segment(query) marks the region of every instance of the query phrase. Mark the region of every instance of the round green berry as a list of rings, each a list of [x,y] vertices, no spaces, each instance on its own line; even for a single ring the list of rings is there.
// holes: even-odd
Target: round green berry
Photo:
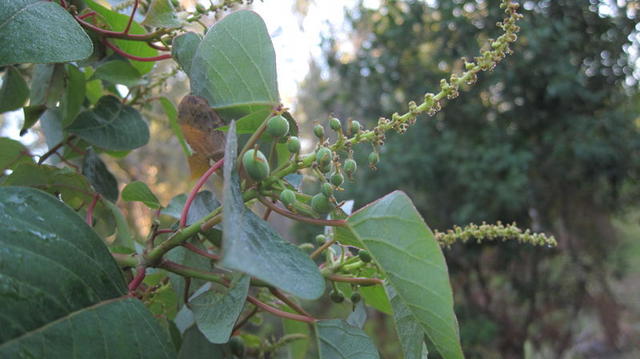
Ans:
[[[353,134],[357,134],[361,129],[361,125],[357,120],[356,122],[355,120],[351,122],[351,133]]]
[[[271,117],[268,121],[266,131],[269,135],[273,137],[278,138],[286,136],[289,131],[290,126],[287,119],[281,115]]]
[[[229,343],[229,347],[233,355],[234,355],[240,358],[244,357],[245,353],[245,344],[243,339],[239,336],[234,336],[230,338]]]
[[[329,123],[330,127],[332,130],[337,132],[342,130],[342,128],[341,121],[338,119],[334,117],[332,117],[329,119]]]
[[[321,190],[324,195],[328,197],[331,197],[333,194],[334,188],[332,184],[326,182],[322,184]]]
[[[331,176],[330,181],[334,186],[338,187],[342,185],[344,181],[344,177],[338,171]]]
[[[325,134],[324,127],[321,125],[319,124],[314,127],[313,131],[316,137],[320,138],[321,140],[324,136]]]
[[[203,14],[207,12],[207,10],[204,6],[200,4],[196,4],[196,11],[199,13]]]
[[[295,154],[300,152],[301,147],[301,143],[298,137],[292,136],[288,138],[287,147],[290,153],[294,153]]]
[[[270,168],[267,159],[261,151],[253,149],[251,149],[244,153],[242,162],[245,169],[248,175],[253,179],[257,181],[260,181],[264,179],[268,176],[270,172]]]
[[[358,292],[353,292],[350,299],[353,304],[359,303],[362,298],[361,294]]]
[[[326,241],[326,236],[322,234],[318,234],[315,238],[316,243],[319,245],[321,245],[325,243]]]
[[[352,159],[349,159],[345,160],[343,167],[344,172],[350,177],[357,171],[357,163]]]
[[[332,162],[330,162],[325,165],[320,166],[318,169],[324,174],[331,172],[332,168]]]
[[[279,197],[281,202],[286,206],[288,207],[292,205],[296,200],[296,197],[295,192],[289,189],[286,189],[281,192]]]
[[[372,261],[372,258],[369,252],[365,250],[360,250],[358,254],[359,257],[362,262],[368,263]]]
[[[369,165],[371,168],[375,168],[379,161],[379,156],[377,152],[371,152],[368,157]]]
[[[312,197],[311,202],[311,206],[314,211],[320,214],[327,214],[333,210],[333,205],[330,201],[329,198],[322,193],[318,193]]]
[[[316,152],[316,162],[321,166],[325,166],[328,164],[330,164],[333,158],[333,154],[331,150],[329,148],[325,147],[320,147]]]
[[[339,290],[336,289],[331,291],[330,296],[331,300],[336,303],[340,303],[344,302],[345,298],[343,293]]]

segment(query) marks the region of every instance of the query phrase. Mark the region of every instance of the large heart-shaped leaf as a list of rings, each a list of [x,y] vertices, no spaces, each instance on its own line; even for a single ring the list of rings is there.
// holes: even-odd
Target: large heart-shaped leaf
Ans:
[[[68,129],[69,132],[77,135],[86,141],[98,147],[109,150],[131,150],[145,145],[149,139],[149,131],[148,126],[141,116],[138,111],[131,107],[123,104],[115,96],[104,96],[99,100],[94,109],[82,112]]]
[[[316,323],[316,329],[319,352],[319,359],[378,359],[379,355],[371,339],[361,329],[351,326],[342,320],[335,319],[333,320],[321,320]]]
[[[239,177],[236,164],[237,150],[237,143],[235,122],[232,122],[229,129],[225,149],[224,180],[223,236],[223,255],[221,263],[225,267],[243,272],[262,280],[292,294],[305,299],[315,299],[321,296],[324,291],[325,282],[317,267],[307,254],[296,246],[284,240],[263,220],[245,206],[240,186]]]
[[[347,221],[349,225],[337,231],[338,240],[345,244],[353,244],[367,248],[386,276],[387,280],[397,293],[397,298],[409,311],[444,359],[464,358],[460,344],[458,326],[453,307],[453,297],[446,262],[439,246],[430,230],[406,194],[396,191],[370,204],[351,215]]]
[[[204,336],[212,343],[222,344],[228,342],[231,335],[235,323],[243,309],[250,285],[250,277],[246,275],[236,274],[229,287],[220,292],[214,291],[213,288],[207,291],[191,300],[189,305],[194,315],[197,326]]]
[[[190,76],[192,93],[207,99],[210,105],[224,117],[237,119],[257,110],[276,106],[279,102],[276,71],[275,52],[264,21],[254,12],[245,10],[230,14],[210,29],[198,48],[191,66]]]
[[[19,63],[47,63],[76,61],[84,59],[91,55],[93,48],[92,42],[88,36],[68,12],[55,2],[40,0],[12,0],[0,2],[0,65]]]
[[[134,356],[145,358],[170,358],[176,355],[166,334],[139,300],[126,296],[127,290],[120,270],[101,240],[74,212],[53,196],[32,188],[4,187],[0,189],[0,235],[2,272],[0,276],[0,304],[4,323],[0,329],[0,357],[71,358],[82,357],[103,358],[121,358]]]

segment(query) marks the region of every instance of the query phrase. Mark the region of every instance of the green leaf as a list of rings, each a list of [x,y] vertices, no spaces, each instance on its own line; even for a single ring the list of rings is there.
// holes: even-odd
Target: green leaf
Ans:
[[[206,98],[211,106],[224,117],[228,119],[236,119],[260,109],[270,109],[279,104],[276,69],[275,52],[264,21],[255,12],[243,10],[232,13],[214,25],[207,33],[197,50],[190,70],[191,89],[193,94]]]
[[[73,123],[67,129],[70,133],[74,133],[86,141],[98,147],[109,150],[131,150],[145,145],[149,139],[149,130],[147,124],[142,118],[138,111],[131,107],[123,104],[115,96],[103,96],[92,110],[82,112]]]
[[[118,185],[116,179],[104,163],[92,148],[89,148],[85,155],[82,167],[82,173],[89,181],[95,190],[108,200],[114,202],[116,202],[118,198]]]
[[[130,17],[129,15],[121,14],[103,7],[92,0],[85,0],[86,4],[103,18],[106,23],[110,25],[112,31],[123,31],[126,27]],[[150,47],[143,41],[135,41],[119,39],[112,39],[112,43],[127,53],[141,57],[152,57],[158,54],[157,50]],[[154,62],[143,62],[130,60],[133,66],[143,75],[149,72],[154,67]],[[137,22],[133,21],[129,31],[130,34],[146,34],[146,30]]]
[[[91,79],[100,79],[115,84],[120,84],[131,87],[141,84],[141,76],[139,72],[130,62],[121,60],[114,60],[102,64],[97,67]]]
[[[375,347],[373,342],[361,329],[350,326],[343,320],[336,319],[332,320],[321,320],[316,323],[316,329],[319,352],[319,359],[372,359],[379,358],[379,354]]]
[[[287,345],[288,355],[289,359],[306,359],[309,345],[309,339],[311,335],[308,324],[299,321],[287,319],[282,319],[283,331],[284,335],[297,334],[303,334],[307,336],[307,338],[294,341]],[[281,309],[290,313],[297,313],[287,306],[281,306]]]
[[[181,128],[178,123],[178,118],[177,109],[169,99],[165,97],[161,97],[159,100],[168,119],[171,128],[174,133],[178,139],[184,153],[187,158],[192,155],[191,151],[187,145],[186,141]]]
[[[453,298],[446,263],[440,248],[433,235],[406,194],[396,191],[370,204],[351,215],[348,219],[346,228],[352,231],[350,235],[341,234],[338,239],[344,244],[353,243],[368,250],[386,276],[388,281],[397,292],[398,297],[409,310],[415,319],[443,357],[447,359],[464,358],[460,344],[458,326],[453,307]]]
[[[189,305],[194,315],[197,326],[203,335],[212,343],[222,344],[228,342],[231,335],[235,323],[243,309],[250,285],[250,277],[246,275],[236,274],[233,279],[229,288],[225,288],[221,292],[217,292],[211,289],[191,300]]]
[[[198,47],[202,40],[202,38],[197,34],[193,32],[188,32],[174,38],[172,42],[172,55],[175,60],[186,73],[190,73],[192,63]]]
[[[153,0],[148,8],[145,19],[141,23],[142,25],[156,27],[165,27],[169,28],[181,26],[181,23],[177,16],[174,8],[170,0]]]
[[[270,109],[260,109],[240,118],[236,122],[236,128],[238,134],[251,134],[255,132],[262,123],[270,117],[271,111]],[[219,129],[223,131],[228,131],[228,126],[224,126]]]
[[[181,347],[178,355],[178,359],[224,359],[231,358],[231,355],[226,347],[226,346],[209,342],[205,336],[201,333],[195,325],[185,331]]]
[[[138,201],[144,203],[148,207],[153,209],[157,209],[162,206],[157,198],[148,187],[145,183],[139,181],[135,181],[126,185],[121,194],[123,201]]]
[[[62,123],[63,127],[66,127],[74,121],[80,110],[84,101],[86,92],[86,81],[83,72],[76,67],[70,64],[65,65],[67,77],[67,85],[63,96],[61,102],[63,120]]]
[[[64,65],[60,64],[38,64],[35,67],[31,83],[30,106],[39,105],[45,105],[49,107],[55,107],[62,96],[64,92],[64,82],[65,74]]]
[[[56,3],[42,0],[12,0],[0,2],[0,65],[20,63],[49,63],[77,61],[89,57],[94,49],[89,37],[68,12]]]
[[[424,338],[425,334],[420,325],[409,308],[402,299],[398,296],[396,290],[391,286],[387,284],[386,288],[393,310],[393,317],[395,322],[397,334],[400,341],[404,357],[404,359],[422,359],[422,351],[424,344]]]
[[[85,67],[84,72],[86,83],[86,96],[91,104],[95,105],[101,97],[103,93],[102,81],[98,79],[92,80],[88,80],[93,77],[94,70],[90,67]]]
[[[64,140],[64,134],[62,126],[62,114],[60,108],[48,108],[40,117],[40,126],[44,135],[48,149],[51,149]],[[59,158],[56,156],[52,156],[49,161],[55,163],[59,162]]]
[[[0,175],[1,177],[5,169],[9,169],[13,170],[19,165],[23,163],[32,163],[34,162],[27,149],[23,144],[15,140],[3,137],[0,137]]]
[[[317,267],[307,254],[296,246],[284,240],[263,220],[246,207],[240,189],[239,177],[236,165],[237,149],[237,142],[235,122],[231,122],[227,137],[225,151],[224,181],[223,234],[223,254],[221,264],[230,269],[241,271],[264,281],[287,292],[305,299],[316,299],[324,293],[325,282]]]
[[[214,270],[211,260],[197,254],[183,247],[176,247],[166,254],[167,259],[178,264],[205,271],[210,271]],[[170,277],[170,282],[175,291],[179,294],[178,298],[178,302],[180,305],[184,304],[184,278],[174,273],[169,272],[166,274]],[[200,288],[205,284],[209,285],[208,282],[200,279],[192,278],[188,295],[190,297]],[[201,249],[207,251],[199,241],[190,241],[190,243]]]
[[[119,208],[113,203],[109,201],[104,201],[105,205],[111,210],[116,223],[116,236],[114,240],[110,245],[114,247],[119,247],[133,249],[134,245],[133,238],[129,230],[129,225],[127,221]]]
[[[101,240],[75,213],[56,198],[35,189],[3,186],[0,190],[0,236],[2,272],[0,279],[0,305],[3,311],[3,326],[0,332],[0,357],[12,358],[23,357],[45,358],[100,357],[129,357],[134,353],[139,358],[170,358],[175,355],[169,338],[139,300],[127,296],[127,289],[120,270]]]
[[[8,66],[2,82],[2,88],[0,88],[0,113],[17,110],[23,106],[29,97],[29,89],[27,84],[17,69],[12,66]]]
[[[33,106],[29,106],[23,107],[24,122],[19,135],[24,135],[27,131],[30,128],[36,123],[42,114],[46,111],[47,107],[44,105],[37,105]]]
[[[213,193],[207,190],[205,190],[197,193],[190,207],[186,223],[188,225],[194,223],[220,206],[220,204]],[[167,207],[163,209],[161,213],[177,219],[181,218],[181,214],[187,198],[187,194],[180,194],[171,199]]]

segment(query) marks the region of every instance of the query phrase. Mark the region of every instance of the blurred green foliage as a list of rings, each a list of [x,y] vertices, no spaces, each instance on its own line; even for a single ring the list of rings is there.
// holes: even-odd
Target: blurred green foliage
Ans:
[[[480,74],[479,84],[449,103],[440,114],[420,121],[405,134],[389,136],[376,171],[359,170],[360,186],[348,186],[343,198],[356,198],[358,207],[398,187],[408,192],[429,224],[441,230],[471,222],[515,221],[522,226],[555,234],[560,248],[554,251],[510,244],[455,245],[449,253],[463,341],[469,357],[524,357],[525,341],[534,353],[558,356],[614,353],[629,350],[632,334],[623,331],[622,309],[611,286],[612,266],[607,259],[619,243],[610,220],[611,215],[638,203],[638,183],[640,164],[639,92],[629,48],[638,45],[638,2],[618,1],[618,6],[592,0],[524,1],[521,37],[513,49],[515,53],[492,72]],[[324,42],[325,63],[317,64],[305,83],[301,109],[309,120],[322,120],[331,112],[344,119],[350,116],[371,128],[379,117],[405,110],[407,101],[421,99],[425,92],[436,89],[440,78],[463,70],[462,56],[474,56],[488,35],[497,34],[497,1],[456,1],[429,2],[415,1],[384,1],[380,9],[370,9],[361,3],[348,13],[352,51],[334,37]],[[574,346],[576,336],[586,331],[576,318],[599,321],[594,338],[587,346]],[[364,170],[368,151],[356,154]]]

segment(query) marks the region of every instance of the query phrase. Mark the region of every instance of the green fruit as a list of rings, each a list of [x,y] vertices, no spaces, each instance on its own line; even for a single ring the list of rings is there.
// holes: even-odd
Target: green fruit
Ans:
[[[245,344],[243,339],[239,336],[232,336],[229,342],[229,346],[232,353],[234,355],[240,358],[244,357],[245,353]]]
[[[372,261],[372,258],[369,252],[365,250],[360,250],[358,254],[359,257],[362,262],[368,263]]]
[[[251,178],[257,181],[260,181],[264,179],[268,176],[270,172],[270,168],[267,160],[263,153],[258,150],[251,149],[244,153],[242,162],[245,169]]]
[[[331,176],[330,181],[334,186],[338,187],[342,185],[344,181],[344,177],[339,173],[336,173]]]
[[[379,161],[379,156],[377,152],[371,152],[368,157],[369,165],[370,167],[375,169],[377,164]]]
[[[178,0],[171,0],[172,5],[175,7],[179,7],[180,5],[180,1]]]
[[[362,298],[361,294],[358,292],[354,292],[351,296],[351,302],[354,304],[358,303]]]
[[[332,168],[332,162],[329,162],[328,164],[321,166],[318,168],[321,172],[325,174],[331,172]]]
[[[326,241],[326,236],[322,234],[318,234],[315,238],[316,243],[319,245],[321,245],[325,243]]]
[[[332,117],[329,119],[329,123],[330,127],[332,130],[337,132],[342,130],[342,126],[340,120],[334,117]]]
[[[292,205],[296,201],[296,197],[295,192],[289,189],[286,189],[281,192],[279,197],[281,202],[286,206],[288,207]]]
[[[319,124],[314,127],[313,131],[316,137],[320,138],[321,139],[323,138],[325,133],[324,128],[322,125]]]
[[[332,184],[326,182],[322,184],[321,192],[327,197],[331,197],[333,194],[334,188]]]
[[[352,121],[351,124],[351,133],[356,134],[361,130],[361,126],[359,122],[357,121]]]
[[[345,299],[344,294],[340,291],[336,289],[331,291],[330,296],[331,300],[336,303],[342,303]]]
[[[207,12],[207,10],[204,6],[200,4],[196,4],[196,8],[197,12],[203,14]]]
[[[344,172],[350,177],[357,171],[357,163],[352,159],[347,159],[344,163],[343,168]]]
[[[320,147],[316,152],[316,162],[321,166],[326,166],[327,164],[331,164],[331,162],[333,158],[333,154],[331,150],[329,148],[325,147]]]
[[[327,214],[333,210],[333,205],[330,201],[329,198],[322,193],[318,193],[312,197],[311,202],[311,206],[314,211],[320,214]]]
[[[290,153],[295,153],[293,154],[299,153],[301,148],[301,144],[299,138],[294,136],[291,136],[288,141],[287,143],[287,147]]]
[[[281,115],[276,116],[272,117],[268,120],[266,131],[269,135],[273,137],[278,138],[286,136],[289,131],[290,126],[288,120]]]

